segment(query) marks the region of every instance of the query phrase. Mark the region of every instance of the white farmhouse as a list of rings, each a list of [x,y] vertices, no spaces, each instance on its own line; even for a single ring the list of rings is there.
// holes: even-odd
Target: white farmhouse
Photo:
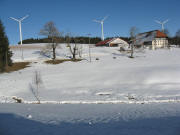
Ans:
[[[162,32],[158,30],[154,30],[154,31],[147,32],[138,34],[135,39],[135,46],[139,46],[140,47],[142,46],[152,48],[153,50],[159,48],[163,48],[168,46],[168,42],[167,35]]]

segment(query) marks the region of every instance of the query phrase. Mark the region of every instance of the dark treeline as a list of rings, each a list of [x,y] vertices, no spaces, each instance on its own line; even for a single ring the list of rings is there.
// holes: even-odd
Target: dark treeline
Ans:
[[[76,43],[74,42],[84,44],[89,44],[90,41],[90,44],[95,44],[101,41],[101,38],[97,37],[85,37],[82,36],[78,37],[70,37],[70,43]],[[38,43],[46,43],[50,42],[48,38],[29,38],[31,39],[27,39],[23,40],[23,44],[27,44]],[[60,37],[57,39],[59,43],[66,43],[68,37]],[[126,41],[127,42],[131,41],[130,40],[130,38],[126,37],[119,37],[122,39]],[[109,37],[104,40],[112,39],[114,37]],[[20,42],[17,43],[20,44]]]
[[[91,38],[87,37],[70,37],[70,43],[76,43],[74,42],[84,44],[89,44],[90,41],[90,44],[95,44],[101,41],[101,38],[97,37],[89,37]],[[23,40],[23,44],[27,44],[38,43],[48,43],[50,42],[48,38],[29,38],[31,39],[27,39]],[[60,38],[56,39],[58,43],[66,43],[68,37],[58,37]],[[20,42],[17,43],[20,44]]]
[[[178,45],[180,48],[180,37],[175,36],[177,37],[172,37],[168,38],[169,44],[174,45]]]

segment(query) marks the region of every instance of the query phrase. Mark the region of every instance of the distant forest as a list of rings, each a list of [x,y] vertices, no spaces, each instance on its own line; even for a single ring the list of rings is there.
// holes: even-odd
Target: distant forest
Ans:
[[[101,41],[101,38],[97,37],[92,37],[88,38],[90,37],[86,37],[80,36],[82,37],[71,37],[70,39],[70,43],[76,43],[74,42],[84,44],[90,44],[88,43],[92,44],[95,44]],[[38,43],[49,43],[49,39],[47,38],[29,38],[31,39],[27,39],[23,40],[23,44],[27,44]],[[67,37],[59,37],[58,40],[59,43],[66,43],[67,39]],[[128,42],[129,42],[129,38],[125,37],[119,37],[122,39]],[[109,37],[104,40],[106,40],[114,37]],[[17,43],[20,44],[20,42]]]
[[[89,37],[91,38],[87,37],[70,37],[70,43],[76,43],[74,42],[84,44],[89,44],[90,41],[90,44],[95,44],[101,41],[101,38],[97,37]],[[38,43],[49,43],[49,39],[47,38],[29,38],[31,39],[27,39],[23,40],[23,44],[27,44]],[[66,43],[67,39],[67,37],[59,37],[57,40],[58,43]],[[20,42],[17,43],[20,44]]]
[[[97,37],[89,37],[91,38],[87,37],[71,37],[70,39],[70,43],[74,43],[77,42],[75,43],[85,44],[89,44],[90,41],[90,44],[95,44],[101,41],[101,38]],[[29,38],[31,39],[27,39],[23,40],[23,44],[41,43],[49,43],[49,39],[47,38]],[[170,37],[168,38],[169,44],[174,45],[180,45],[180,37],[174,36],[176,37]],[[62,43],[66,43],[67,39],[67,37],[62,37],[58,38],[59,41],[57,42]],[[129,43],[130,42],[130,38],[126,37],[118,37]],[[105,39],[105,40],[113,38],[114,37],[109,37]],[[20,42],[17,43],[20,44]]]

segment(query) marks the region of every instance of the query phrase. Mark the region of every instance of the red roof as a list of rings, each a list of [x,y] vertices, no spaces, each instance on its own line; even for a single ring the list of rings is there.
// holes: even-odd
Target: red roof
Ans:
[[[96,44],[96,46],[106,45],[108,42],[112,40],[113,39],[109,39],[107,40],[101,41]]]
[[[156,38],[166,38],[168,36],[166,34],[158,30],[157,30],[156,34]]]

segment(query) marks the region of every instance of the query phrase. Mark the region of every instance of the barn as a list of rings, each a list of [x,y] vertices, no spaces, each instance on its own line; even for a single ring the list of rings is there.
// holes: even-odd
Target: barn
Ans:
[[[166,34],[158,30],[153,30],[155,31],[151,31],[143,33],[138,34],[135,38],[135,42],[134,45],[137,46],[142,47],[140,46],[147,47],[148,47],[154,50],[154,49],[167,47],[168,45],[168,39]]]
[[[125,41],[119,38],[114,38],[106,40],[105,40],[97,43],[96,46],[99,47],[104,46],[111,47],[124,46],[128,46],[128,43]]]

